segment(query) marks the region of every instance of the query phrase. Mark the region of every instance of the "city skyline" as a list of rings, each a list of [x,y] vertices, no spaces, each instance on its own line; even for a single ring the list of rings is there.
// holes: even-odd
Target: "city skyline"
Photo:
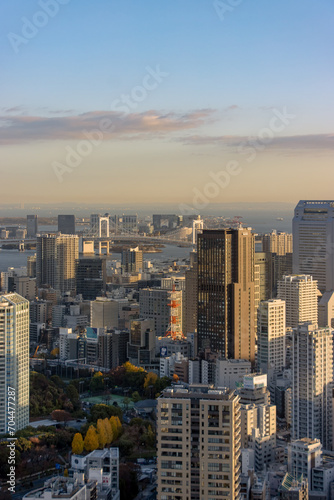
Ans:
[[[132,0],[111,3],[103,0],[96,6],[85,0],[78,5],[73,2],[61,0],[30,2],[17,1],[2,7],[3,57],[4,75],[0,105],[1,137],[0,144],[6,185],[16,187],[3,193],[2,202],[86,202],[103,201],[145,203],[184,203],[193,206],[204,197],[207,204],[237,201],[258,202],[276,201],[293,202],[297,199],[330,199],[333,139],[331,112],[327,97],[332,87],[333,71],[329,63],[332,37],[331,22],[334,10],[329,1],[317,5],[299,0],[292,4],[285,0],[276,5],[261,1],[254,5],[241,1],[199,3],[195,7],[189,0],[156,5],[152,0],[139,5]]]

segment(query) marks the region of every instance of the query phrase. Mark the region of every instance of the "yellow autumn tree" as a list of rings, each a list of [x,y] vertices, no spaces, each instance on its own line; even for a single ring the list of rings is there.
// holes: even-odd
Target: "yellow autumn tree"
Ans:
[[[111,425],[111,424],[108,418],[105,418],[103,421],[105,429],[107,440],[107,444],[111,444],[113,440],[113,431]]]
[[[126,370],[126,372],[142,372],[145,370],[141,367],[138,367],[134,365],[128,361],[123,364],[123,365]]]
[[[72,453],[80,455],[83,451],[84,447],[84,443],[83,438],[81,433],[76,433],[73,438],[72,445]]]
[[[119,419],[120,418],[116,416],[112,416],[110,419],[110,422],[112,430],[113,436],[113,440],[117,440],[121,433],[122,429],[122,425]]]
[[[89,452],[96,450],[99,446],[99,441],[97,433],[95,427],[91,425],[88,430],[84,440],[84,449]]]
[[[100,448],[103,449],[107,443],[107,435],[104,423],[102,419],[98,419],[97,424],[97,434]]]
[[[152,372],[148,372],[145,378],[144,384],[144,388],[146,389],[150,387],[150,386],[154,386],[158,378],[158,376],[156,373]]]

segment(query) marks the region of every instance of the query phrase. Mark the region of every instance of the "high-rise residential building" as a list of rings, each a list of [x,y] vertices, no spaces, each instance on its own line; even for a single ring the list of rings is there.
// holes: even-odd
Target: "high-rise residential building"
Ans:
[[[37,287],[45,284],[49,285],[61,293],[70,292],[75,295],[76,289],[76,281],[75,277],[76,261],[79,257],[79,238],[75,235],[64,235],[48,234],[37,237],[37,254],[36,269]]]
[[[258,311],[258,351],[257,355],[258,371],[268,374],[269,383],[274,374],[282,371],[285,366],[285,352],[286,348],[285,341],[286,336],[285,315],[285,301],[278,299],[272,299],[267,301],[261,302]]]
[[[14,430],[17,431],[29,425],[29,301],[15,293],[0,296],[0,434],[4,434],[9,432],[9,410],[14,409]],[[14,407],[8,405],[8,394],[14,397],[11,402],[15,401]]]
[[[272,233],[263,235],[262,238],[263,252],[268,253],[274,253],[278,255],[284,255],[288,253],[292,253],[293,249],[293,238],[292,234],[287,233],[283,232],[277,232],[275,229]]]
[[[250,229],[223,229],[221,230],[205,230],[198,236],[198,335],[199,349],[209,348],[220,353],[224,358],[247,359],[254,363],[255,359],[255,292],[254,269],[254,258],[255,238]]]
[[[84,258],[81,258],[76,261],[76,290],[77,294],[81,294],[84,300],[94,300],[105,291],[106,283],[106,260],[103,258],[98,258],[94,256],[90,257],[85,256]]]
[[[122,265],[122,269],[124,273],[138,273],[142,271],[143,267],[143,253],[138,247],[132,248],[122,251],[122,256],[121,261]]]
[[[27,215],[27,237],[35,237],[38,232],[38,216],[36,215]]]
[[[62,233],[63,234],[70,234],[74,235],[75,233],[75,215],[66,215],[60,214],[62,215],[58,215],[58,232]]]
[[[278,291],[277,295],[278,299],[284,300],[286,304],[286,327],[291,328],[296,328],[299,323],[306,322],[318,323],[318,282],[308,275],[291,275],[285,276],[278,283]]]
[[[293,332],[292,339],[292,435],[294,439],[300,439],[306,437],[312,439],[319,439],[325,449],[332,449],[333,424],[332,419],[333,365],[333,336],[330,328],[320,328],[310,323],[303,323]]]
[[[169,331],[173,316],[173,321],[179,325],[182,331],[182,291],[173,291],[165,289],[156,289],[146,288],[140,290],[139,295],[140,311],[140,315],[142,318],[154,320],[154,328],[157,336],[164,336]],[[175,302],[173,312],[170,305],[173,301]]]
[[[240,496],[240,465],[239,461],[240,451],[240,408],[238,396],[233,392],[213,389],[208,386],[201,385],[182,388],[166,389],[158,399],[157,430],[157,496],[158,500],[174,499],[183,500],[193,500],[219,498],[234,499],[238,500]]]
[[[321,292],[334,290],[334,201],[306,200],[302,200],[296,205],[293,222],[293,273],[300,274],[308,274],[318,281],[318,286]]]

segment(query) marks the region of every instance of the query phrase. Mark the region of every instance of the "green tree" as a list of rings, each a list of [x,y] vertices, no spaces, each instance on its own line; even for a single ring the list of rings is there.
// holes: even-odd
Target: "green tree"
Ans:
[[[141,398],[138,392],[139,391],[136,391],[132,393],[132,400],[133,402],[137,402],[140,401]]]

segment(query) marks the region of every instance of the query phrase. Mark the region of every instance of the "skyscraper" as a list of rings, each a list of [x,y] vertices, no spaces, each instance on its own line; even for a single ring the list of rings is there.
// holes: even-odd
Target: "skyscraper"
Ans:
[[[284,276],[278,283],[278,298],[285,301],[286,305],[286,326],[290,328],[296,328],[300,322],[311,322],[317,325],[318,321],[318,284],[310,275],[290,275],[288,276]]]
[[[255,238],[250,229],[224,229],[220,230],[204,230],[198,237],[198,333],[199,349],[209,347],[213,350],[221,353],[224,358],[246,359],[254,363],[255,355],[255,330],[254,257]]]
[[[74,235],[75,233],[75,216],[73,215],[58,215],[58,232],[59,232],[63,234],[70,234]]]
[[[197,387],[191,385],[189,389],[182,388],[166,389],[158,399],[157,432],[157,459],[158,467],[157,496],[158,500],[170,499],[187,500],[193,500],[217,498],[240,499],[240,465],[239,461],[241,436],[240,423],[240,411],[239,398],[234,392],[218,390],[213,390],[208,386],[201,385]]]
[[[334,201],[316,201],[302,200],[296,205],[293,223],[293,273],[300,274],[308,274],[318,281],[318,286],[321,292],[334,290]]]
[[[333,430],[332,413],[333,367],[333,337],[330,328],[320,328],[310,323],[303,323],[298,326],[297,330],[293,332],[292,343],[292,438],[297,439],[304,438],[319,439],[325,449],[332,450],[332,434]]]
[[[38,216],[36,215],[27,215],[27,237],[35,237],[38,232]]]
[[[8,393],[14,391],[15,411],[15,431],[19,430],[29,425],[29,301],[15,293],[0,296],[0,403],[0,434],[8,433],[8,425],[9,409],[14,408],[8,406]]]
[[[76,260],[79,256],[79,240],[78,236],[72,235],[62,235],[49,234],[37,237],[37,253],[36,270],[37,286],[48,284],[56,290],[62,293],[68,292],[75,293],[76,287],[75,270],[76,272]]]

